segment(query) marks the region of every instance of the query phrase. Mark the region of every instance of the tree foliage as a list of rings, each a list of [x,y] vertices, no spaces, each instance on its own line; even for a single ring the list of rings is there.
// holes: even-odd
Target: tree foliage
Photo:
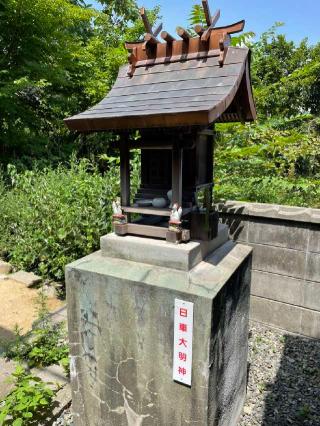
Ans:
[[[316,115],[320,115],[320,43],[314,46],[309,45],[307,39],[302,40],[297,46],[293,41],[288,41],[284,34],[278,34],[277,29],[283,25],[278,23],[262,35],[258,41],[252,44],[253,56],[252,73],[253,83],[255,90],[255,97],[259,113],[261,118],[265,118],[273,116],[281,116],[288,117],[293,115],[309,113]]]
[[[126,62],[127,54],[123,44],[126,39],[137,39],[143,32],[143,26],[138,17],[136,4],[133,0],[101,1],[104,5],[103,12],[86,6],[81,1],[59,0],[0,0],[0,161],[5,162],[16,159],[30,168],[32,159],[42,159],[59,160],[69,158],[74,146],[75,136],[68,132],[63,122],[64,118],[87,108],[102,98],[111,89],[120,65]],[[156,20],[157,9],[150,14],[151,21]]]

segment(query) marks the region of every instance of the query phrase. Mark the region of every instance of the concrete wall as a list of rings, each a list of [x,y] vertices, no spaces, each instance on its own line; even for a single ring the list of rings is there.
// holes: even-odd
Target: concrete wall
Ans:
[[[251,319],[271,325],[293,332],[320,339],[320,210],[314,209],[263,204],[234,202],[230,201],[219,206],[221,221],[229,225],[230,235],[234,240],[251,245],[253,249],[251,304]]]

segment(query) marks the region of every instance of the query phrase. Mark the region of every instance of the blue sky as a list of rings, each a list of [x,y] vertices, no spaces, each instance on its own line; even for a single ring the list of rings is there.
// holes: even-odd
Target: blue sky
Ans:
[[[213,13],[215,9],[221,8],[221,17],[219,21],[219,25],[230,24],[245,18],[246,24],[245,31],[253,31],[258,35],[272,26],[275,21],[281,21],[286,24],[280,31],[286,34],[288,38],[295,41],[299,41],[305,37],[309,38],[310,43],[315,43],[320,40],[320,0],[212,0],[209,1]],[[188,15],[191,9],[192,5],[201,3],[201,0],[138,0],[139,6],[144,6],[148,8],[160,5],[163,24],[165,29],[171,33],[175,33],[175,28],[179,25],[183,26],[187,24]],[[97,2],[88,0],[88,2],[96,6]]]

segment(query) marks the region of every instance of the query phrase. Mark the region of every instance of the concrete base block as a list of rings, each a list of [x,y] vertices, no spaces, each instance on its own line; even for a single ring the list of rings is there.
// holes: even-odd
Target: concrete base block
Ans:
[[[66,270],[69,334],[71,355],[71,380],[75,426],[139,426],[177,426],[191,424],[225,426],[236,426],[246,394],[248,313],[249,308],[251,248],[227,242],[192,268],[184,260],[187,247],[167,245],[169,252],[166,256],[161,242],[151,240],[148,246],[130,239],[127,253],[131,260],[115,257],[119,253],[124,256],[125,246],[119,246],[113,235],[102,240],[103,250],[71,264]],[[172,379],[173,355],[174,308],[175,298],[194,303],[192,387],[179,384]],[[149,262],[157,252],[161,266]],[[190,243],[190,249],[196,249],[196,243]],[[181,256],[174,253],[174,249],[182,251]]]
[[[225,243],[228,239],[228,229],[226,225],[220,224],[217,237],[210,241],[191,241],[186,244],[175,245],[162,240],[158,240],[127,235],[122,237],[112,234],[101,237],[101,251],[103,255],[114,258],[130,260],[136,262],[143,262],[148,264],[166,267],[184,271],[189,271],[199,263],[210,253]]]

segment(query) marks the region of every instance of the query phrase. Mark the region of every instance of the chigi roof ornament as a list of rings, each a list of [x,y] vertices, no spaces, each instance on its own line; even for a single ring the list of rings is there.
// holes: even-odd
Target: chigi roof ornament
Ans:
[[[162,29],[161,23],[154,32],[147,17],[145,8],[141,8],[140,12],[146,31],[143,42],[127,42],[126,47],[129,52],[129,65],[128,75],[132,76],[136,68],[142,66],[164,63],[170,63],[178,61],[190,59],[210,57],[215,56],[219,57],[219,65],[223,66],[226,55],[231,39],[230,35],[234,33],[241,32],[244,28],[245,22],[244,20],[228,26],[222,27],[216,27],[216,24],[220,17],[220,10],[218,10],[211,16],[208,0],[203,0],[202,3],[207,24],[207,27],[203,27],[200,23],[193,28],[197,36],[193,37],[187,30],[181,27],[177,27],[178,40],[166,31],[161,31],[161,37],[166,43],[161,43],[157,37]]]

